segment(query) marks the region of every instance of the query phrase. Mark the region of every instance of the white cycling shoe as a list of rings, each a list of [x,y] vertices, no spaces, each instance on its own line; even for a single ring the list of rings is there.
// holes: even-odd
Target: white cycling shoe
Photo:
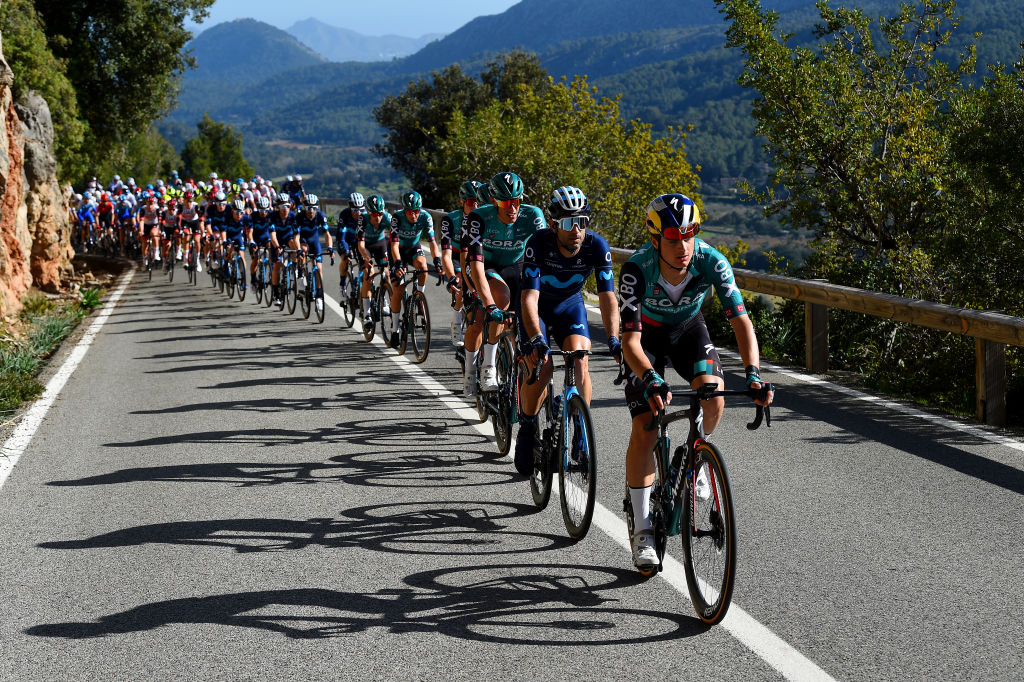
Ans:
[[[654,532],[650,529],[638,531],[633,537],[633,561],[636,568],[642,570],[649,570],[657,568],[659,563],[657,553],[654,544]]]
[[[477,385],[474,377],[470,374],[464,378],[464,395],[467,397],[475,397],[477,394]]]
[[[485,366],[482,370],[481,375],[480,390],[484,392],[496,391],[498,388],[497,371],[496,367],[490,366]]]
[[[461,323],[454,320],[450,324],[451,344],[456,347],[464,346],[464,339],[462,333]]]

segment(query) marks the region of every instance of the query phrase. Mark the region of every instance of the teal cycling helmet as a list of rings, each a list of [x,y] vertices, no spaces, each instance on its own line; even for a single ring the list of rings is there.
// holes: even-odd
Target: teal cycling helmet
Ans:
[[[507,171],[502,171],[493,176],[490,181],[490,196],[496,200],[507,200],[522,199],[524,192],[524,188],[523,183],[519,176],[514,173]]]
[[[466,181],[460,186],[459,193],[460,200],[465,201],[470,200],[479,201],[478,188],[483,184],[476,181]]]
[[[403,194],[402,198],[402,202],[404,210],[420,210],[423,204],[421,195],[418,192],[410,191]]]
[[[479,183],[477,190],[477,199],[479,204],[484,205],[490,204],[490,187],[488,183]]]
[[[385,209],[385,203],[383,198],[379,195],[372,195],[367,199],[366,206],[368,213],[382,213]]]

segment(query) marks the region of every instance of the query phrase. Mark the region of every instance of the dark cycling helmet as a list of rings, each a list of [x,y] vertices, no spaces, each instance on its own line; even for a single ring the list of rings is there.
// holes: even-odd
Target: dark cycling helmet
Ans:
[[[307,194],[305,201],[305,209],[313,209],[318,208],[319,204],[319,197],[314,194]]]
[[[490,196],[497,200],[501,200],[522,199],[524,192],[524,187],[522,181],[519,176],[514,173],[506,171],[502,171],[494,175],[490,181]]]
[[[418,192],[410,191],[402,195],[402,202],[404,210],[420,210],[422,207],[422,197]]]
[[[646,212],[646,225],[650,234],[657,237],[666,236],[671,239],[687,239],[696,235],[699,230],[700,218],[699,212],[695,203],[683,194],[664,194],[657,197],[648,205]]]
[[[548,207],[548,212],[552,219],[558,219],[568,217],[573,217],[589,214],[589,203],[587,198],[580,188],[569,186],[562,186],[553,191],[550,203]]]
[[[367,199],[366,206],[368,212],[373,213],[382,213],[385,209],[385,203],[382,197],[378,195],[373,195]]]
[[[245,201],[241,199],[235,199],[232,203],[232,209],[237,212],[244,212],[246,205]]]
[[[279,207],[283,206],[287,206],[291,204],[290,199],[286,193],[281,193],[277,195],[275,203]]]
[[[355,209],[360,209],[365,207],[366,203],[364,196],[360,193],[356,192],[349,195],[349,207]]]
[[[266,197],[260,197],[257,201],[257,209],[262,212],[266,212],[271,208],[271,204],[270,200]]]
[[[459,193],[460,200],[464,201],[469,200],[478,201],[478,188],[483,184],[476,181],[466,181],[460,186]]]
[[[490,187],[488,183],[479,183],[477,190],[477,199],[479,204],[484,205],[490,204]]]

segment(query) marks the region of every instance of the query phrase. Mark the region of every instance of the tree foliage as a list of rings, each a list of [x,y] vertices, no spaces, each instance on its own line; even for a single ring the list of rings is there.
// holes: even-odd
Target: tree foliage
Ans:
[[[210,172],[217,172],[220,176],[228,178],[240,177],[247,178],[253,176],[254,170],[244,157],[242,145],[242,135],[236,132],[230,124],[215,121],[207,114],[197,124],[197,136],[187,142],[182,153],[182,160],[186,176],[198,179],[207,177]]]
[[[512,170],[522,177],[527,189],[527,201],[544,206],[555,187],[569,184],[581,187],[589,197],[598,229],[616,245],[635,246],[645,239],[641,211],[655,195],[667,192],[683,192],[698,200],[698,178],[686,159],[682,130],[671,130],[663,138],[653,139],[650,126],[637,121],[627,122],[620,116],[618,100],[599,99],[585,77],[578,77],[571,82],[563,81],[538,91],[522,84],[516,99],[495,100],[471,116],[456,110],[443,133],[435,136],[437,151],[427,170],[440,190],[437,198],[447,205],[456,204],[458,185],[470,178],[485,180],[500,170]]]

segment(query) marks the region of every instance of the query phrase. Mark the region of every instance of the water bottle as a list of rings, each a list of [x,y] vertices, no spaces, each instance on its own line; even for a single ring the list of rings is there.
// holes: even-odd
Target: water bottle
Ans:
[[[709,499],[711,496],[711,488],[705,470],[702,468],[697,477],[694,487],[696,496],[700,499],[705,500]]]

